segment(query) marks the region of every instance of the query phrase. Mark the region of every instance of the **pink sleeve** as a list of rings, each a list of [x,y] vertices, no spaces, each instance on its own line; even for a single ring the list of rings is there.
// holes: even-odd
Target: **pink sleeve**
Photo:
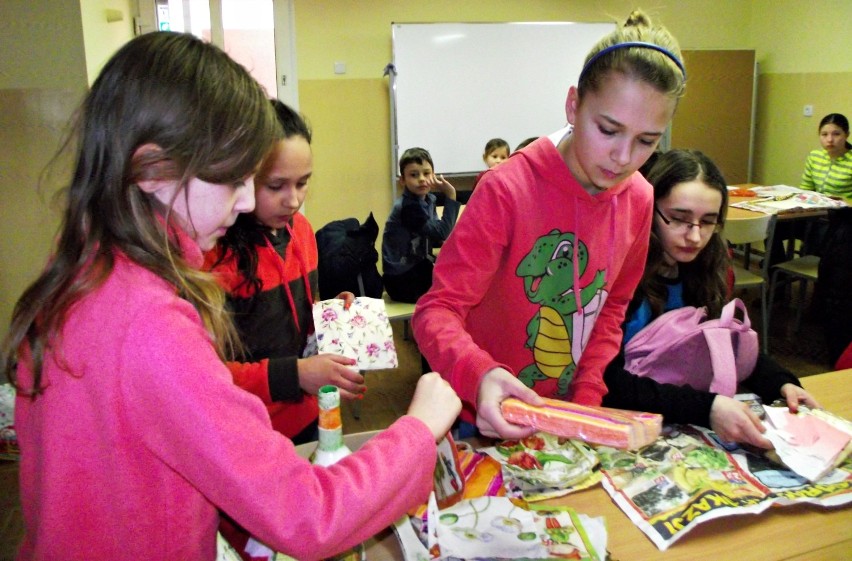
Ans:
[[[155,307],[133,322],[123,346],[117,350],[127,368],[122,371],[122,388],[131,430],[161,461],[177,472],[208,501],[225,512],[270,547],[300,559],[322,558],[363,541],[386,527],[409,509],[428,500],[436,457],[436,445],[429,429],[421,422],[407,415],[370,441],[368,445],[331,468],[314,467],[297,454],[291,441],[272,429],[266,409],[256,397],[236,387],[228,370],[215,354],[195,311],[187,302],[181,301]]]
[[[466,405],[475,409],[477,392],[482,376],[488,371],[499,366],[511,371],[508,367],[497,362],[491,355],[476,344],[464,326],[471,308],[479,304],[498,271],[508,244],[507,237],[514,219],[508,203],[496,189],[482,189],[476,191],[446,243],[442,247],[433,274],[432,288],[418,300],[412,322],[413,330],[419,348],[433,369],[441,374],[452,386]],[[489,174],[483,178],[482,184],[489,180]]]
[[[642,277],[648,250],[651,220],[651,206],[647,212],[639,213],[641,222],[637,222],[635,238],[620,269],[620,273],[609,287],[609,294],[601,312],[595,323],[590,339],[580,360],[571,388],[571,401],[583,405],[600,406],[607,389],[603,379],[603,373],[606,367],[618,354],[623,336],[622,326],[627,308]]]

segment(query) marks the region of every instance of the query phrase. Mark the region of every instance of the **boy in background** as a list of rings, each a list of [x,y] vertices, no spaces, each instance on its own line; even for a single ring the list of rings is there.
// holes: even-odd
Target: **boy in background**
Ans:
[[[405,150],[400,159],[400,184],[403,188],[403,194],[396,199],[384,229],[382,248],[383,270],[383,282],[388,295],[395,301],[413,303],[429,289],[432,283],[432,272],[434,264],[433,247],[444,242],[454,227],[459,213],[460,205],[456,199],[456,189],[442,176],[436,176],[433,171],[434,165],[428,150],[416,147]],[[443,214],[439,219],[436,209],[436,197],[432,190],[440,192],[445,198]]]

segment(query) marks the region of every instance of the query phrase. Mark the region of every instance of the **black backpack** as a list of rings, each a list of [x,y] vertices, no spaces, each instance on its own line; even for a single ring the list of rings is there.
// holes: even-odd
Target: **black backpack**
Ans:
[[[355,217],[331,222],[319,229],[316,233],[318,253],[318,280],[320,296],[323,300],[333,298],[343,291],[349,291],[358,296],[382,298],[383,284],[377,266],[379,256],[375,244],[379,231],[379,226],[371,213],[362,225]]]
[[[829,353],[830,362],[834,364],[844,350],[852,341],[852,292],[850,288],[852,284],[852,209],[846,208],[829,211],[829,226],[818,269],[818,279],[815,290],[815,299],[819,308],[819,313]]]

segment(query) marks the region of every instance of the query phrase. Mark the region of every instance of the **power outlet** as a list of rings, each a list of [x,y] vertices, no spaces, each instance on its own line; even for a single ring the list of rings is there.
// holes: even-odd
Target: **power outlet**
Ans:
[[[803,111],[803,115],[806,117],[812,117],[813,115],[813,105],[808,104],[804,106]]]

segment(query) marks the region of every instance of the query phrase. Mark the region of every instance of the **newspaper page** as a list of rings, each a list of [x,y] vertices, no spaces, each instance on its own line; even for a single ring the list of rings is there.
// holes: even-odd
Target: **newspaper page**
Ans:
[[[817,209],[841,208],[848,206],[844,201],[819,193],[785,185],[776,185],[774,186],[756,187],[749,189],[755,193],[756,197],[732,204],[733,207],[770,214],[783,213]]]
[[[699,524],[719,517],[761,513],[774,504],[780,506],[805,502],[828,507],[852,503],[852,462],[848,459],[819,482],[812,483],[766,458],[763,453],[720,442],[711,431],[697,427],[672,425],[666,427],[657,442],[640,450],[631,452],[604,447],[597,448],[603,471],[603,488],[630,519],[660,550],[664,550]]]

